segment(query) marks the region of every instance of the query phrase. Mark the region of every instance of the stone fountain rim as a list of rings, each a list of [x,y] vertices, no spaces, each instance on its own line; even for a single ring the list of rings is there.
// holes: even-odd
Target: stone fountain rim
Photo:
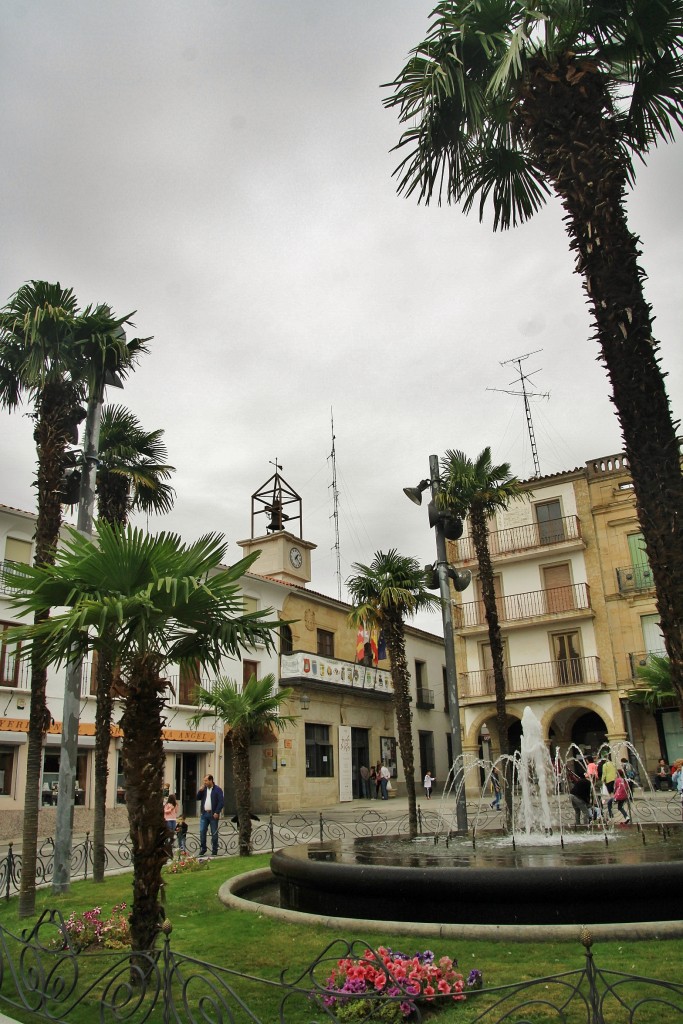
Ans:
[[[452,939],[465,938],[525,943],[532,942],[580,941],[582,933],[586,928],[594,940],[613,941],[663,939],[675,939],[683,937],[683,921],[615,923],[555,924],[514,925],[411,922],[338,917],[295,911],[254,902],[242,897],[240,893],[276,880],[270,868],[266,867],[235,876],[221,885],[218,893],[220,901],[227,907],[259,914],[277,920],[294,924],[313,924],[330,929],[364,932],[368,930],[417,937]]]

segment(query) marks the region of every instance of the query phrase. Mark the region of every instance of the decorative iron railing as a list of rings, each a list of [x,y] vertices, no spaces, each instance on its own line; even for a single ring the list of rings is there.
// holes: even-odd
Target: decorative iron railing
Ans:
[[[562,660],[511,666],[505,666],[506,692],[510,697],[517,694],[560,687],[595,685],[601,685],[600,666],[599,657],[589,656]],[[494,673],[490,669],[470,672],[458,673],[459,694],[463,698],[489,696],[495,693]]]
[[[429,709],[434,708],[434,690],[432,689],[422,687],[418,687],[416,693],[416,708]]]
[[[409,833],[408,812],[399,809],[394,813],[375,810],[372,801],[366,801],[361,812],[319,812],[269,815],[267,820],[255,819],[252,826],[251,849],[253,853],[271,853],[279,848],[317,842],[389,835],[405,835]],[[631,805],[630,816],[635,826],[654,825],[665,831],[670,824],[680,822],[680,801],[678,793],[672,792],[665,798],[647,799],[640,795]],[[439,795],[435,793],[428,808],[417,807],[418,834],[448,839],[451,804],[446,804],[441,810]],[[9,843],[6,852],[0,856],[0,898],[8,899],[19,892],[22,867],[22,852],[14,852],[14,843]],[[490,794],[467,803],[468,827],[473,833],[502,825],[501,815],[489,807]],[[90,834],[86,833],[85,838],[73,845],[71,859],[71,880],[76,881],[92,878],[94,850]],[[105,845],[105,873],[113,873],[132,869],[132,850],[130,840],[127,836]],[[237,823],[234,819],[222,819],[219,825],[217,857],[239,856]],[[54,867],[54,841],[47,838],[37,852],[36,886],[44,886],[52,883]],[[562,820],[562,828],[571,828],[575,819],[574,811],[567,798],[558,803],[557,814]],[[186,855],[200,857],[199,835],[191,824],[186,839]]]
[[[646,666],[653,655],[663,657],[668,653],[663,648],[662,650],[643,652],[632,652],[628,654],[632,678],[637,680],[639,678],[638,673],[638,668]]]
[[[590,588],[585,582],[566,586],[498,597],[496,602],[500,622],[508,622],[545,616],[552,614],[564,614],[591,609]],[[454,625],[456,629],[483,625],[486,621],[483,601],[476,601],[453,606]]]
[[[654,588],[654,581],[651,566],[647,563],[642,563],[616,569],[617,582],[620,593],[629,593],[652,589]]]
[[[47,1021],[96,1020],[104,1024],[125,1021],[131,1024],[199,1024],[244,1021],[260,1024],[349,1019],[367,1024],[380,1019],[399,1019],[399,1003],[412,1010],[410,1020],[420,1023],[440,1007],[453,1006],[453,990],[425,993],[405,971],[394,970],[366,940],[332,940],[307,968],[287,966],[276,979],[262,977],[179,953],[171,947],[172,923],[164,921],[159,947],[148,951],[77,952],[59,910],[46,910],[32,929],[18,936],[0,927],[2,978],[1,1007]],[[578,935],[584,948],[583,963],[574,970],[494,987],[475,971],[461,977],[459,993],[468,1024],[522,1024],[531,1020],[571,1021],[575,1024],[607,1024],[614,1021],[671,1021],[683,1019],[683,983],[599,968],[593,956],[591,932],[582,928]],[[359,986],[341,996],[331,978],[339,972],[339,961],[372,967],[375,978],[383,974],[385,980],[361,991]],[[260,1016],[250,1007],[261,1006]]]
[[[559,544],[569,541],[581,540],[580,520],[575,516],[567,516],[540,523],[532,523],[490,532],[489,537],[489,550],[492,558]],[[457,542],[457,563],[476,561],[476,554],[472,538],[468,536]]]

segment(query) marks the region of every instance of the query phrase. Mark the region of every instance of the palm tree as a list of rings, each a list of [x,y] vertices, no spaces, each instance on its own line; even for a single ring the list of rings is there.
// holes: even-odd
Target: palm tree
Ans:
[[[227,569],[220,566],[227,547],[221,535],[211,534],[186,547],[175,533],[150,536],[136,529],[121,530],[99,521],[94,542],[71,529],[52,566],[11,566],[4,572],[5,584],[14,590],[13,607],[37,613],[56,606],[67,609],[45,621],[12,631],[30,649],[36,644],[45,663],[59,664],[84,655],[89,650],[105,651],[120,667],[123,702],[121,725],[123,733],[122,760],[126,781],[133,868],[133,900],[130,920],[133,950],[146,950],[154,946],[162,918],[161,869],[170,854],[169,834],[164,821],[161,798],[164,762],[162,727],[167,688],[164,672],[173,663],[219,668],[222,658],[259,643],[271,650],[277,622],[266,620],[267,611],[244,613],[239,581],[261,552],[256,552]]]
[[[640,704],[652,712],[662,707],[670,707],[674,705],[677,698],[677,694],[672,684],[670,659],[665,656],[650,654],[646,664],[638,666],[637,673],[639,682],[638,686],[628,692],[628,699],[633,703]]]
[[[217,718],[230,727],[231,756],[235,787],[236,807],[239,835],[239,852],[242,857],[251,854],[251,800],[250,741],[274,728],[279,731],[297,720],[295,716],[280,714],[280,707],[292,694],[291,688],[273,692],[275,680],[272,674],[259,679],[252,675],[243,687],[239,688],[236,682],[225,677],[216,678],[211,688],[197,687],[195,699],[200,708],[190,721],[196,726],[206,717]]]
[[[140,338],[126,343],[123,325],[130,323],[130,316],[117,318],[105,304],[80,311],[73,290],[43,281],[31,281],[23,285],[0,312],[0,407],[16,410],[25,394],[31,404],[38,460],[36,473],[37,505],[35,564],[48,565],[53,561],[62,521],[62,482],[68,461],[67,450],[76,439],[76,428],[83,416],[81,405],[88,391],[111,370],[125,375],[139,353],[146,351]],[[23,865],[19,904],[19,913],[24,917],[34,913],[39,799],[43,736],[50,719],[46,703],[46,668],[37,643],[31,667],[31,689],[22,847]],[[49,608],[44,608],[38,614],[47,619]]]
[[[490,448],[486,447],[473,462],[462,451],[448,450],[441,463],[441,489],[436,499],[439,506],[462,518],[469,515],[473,542],[478,562],[481,593],[487,624],[494,679],[496,714],[500,754],[506,757],[509,753],[503,642],[500,627],[494,585],[494,577],[488,541],[489,530],[488,521],[497,511],[506,509],[511,501],[521,497],[524,493],[517,478],[511,475],[509,464],[493,465]],[[510,809],[512,787],[508,785],[505,792],[506,806]]]
[[[163,430],[145,431],[135,414],[120,405],[106,405],[102,413],[99,440],[99,461],[96,486],[99,517],[112,525],[127,526],[129,513],[135,510],[164,514],[173,508],[174,492],[168,481],[176,469],[166,463],[167,451],[163,438]],[[114,666],[104,652],[97,660],[93,837],[93,882],[104,882],[105,859],[106,794],[108,775],[108,760],[113,701]]]
[[[356,574],[347,579],[346,585],[355,606],[349,617],[351,624],[375,626],[384,634],[390,659],[398,735],[408,797],[409,831],[411,837],[417,836],[417,817],[410,701],[409,673],[405,650],[405,619],[422,609],[439,604],[439,599],[427,591],[425,573],[414,558],[401,556],[394,548],[386,553],[376,552],[371,565],[355,563],[351,566]]]
[[[407,125],[397,147],[409,150],[397,170],[399,191],[428,202],[436,195],[470,210],[478,197],[480,218],[488,200],[493,204],[494,228],[508,228],[531,217],[554,191],[564,207],[566,228],[594,321],[596,339],[608,373],[634,486],[638,513],[657,590],[661,626],[672,667],[672,678],[683,716],[683,486],[679,444],[659,363],[651,309],[643,294],[644,272],[638,263],[639,239],[628,230],[624,194],[635,178],[634,156],[642,160],[659,141],[674,139],[674,127],[683,125],[683,18],[680,0],[623,0],[618,4],[595,0],[508,0],[443,0],[436,7],[429,36],[415,48],[384,103],[398,107],[400,123]]]

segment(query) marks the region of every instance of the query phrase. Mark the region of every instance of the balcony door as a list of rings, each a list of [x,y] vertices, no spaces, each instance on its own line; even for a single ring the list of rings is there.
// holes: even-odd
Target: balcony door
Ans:
[[[639,590],[646,589],[653,586],[653,581],[652,572],[646,552],[644,538],[642,533],[636,533],[627,536],[630,557],[633,574],[633,584],[635,589]]]
[[[534,506],[539,534],[539,543],[544,544],[557,543],[564,540],[565,536],[561,505],[559,498],[543,503],[539,503]]]
[[[542,567],[543,588],[546,596],[546,608],[549,613],[568,611],[575,609],[574,593],[571,583],[570,567],[568,563],[558,565]]]
[[[555,633],[551,637],[553,657],[558,685],[570,685],[584,682],[583,663],[581,654],[580,635],[578,631]]]

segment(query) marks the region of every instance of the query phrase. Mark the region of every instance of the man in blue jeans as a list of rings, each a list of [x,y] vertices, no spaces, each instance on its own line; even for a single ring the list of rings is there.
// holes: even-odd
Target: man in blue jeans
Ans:
[[[211,831],[212,853],[214,857],[218,855],[218,826],[220,815],[224,805],[224,795],[222,789],[214,784],[213,775],[206,775],[203,781],[203,786],[197,794],[197,799],[200,803],[200,856],[206,855],[207,849],[207,833],[210,825]]]

